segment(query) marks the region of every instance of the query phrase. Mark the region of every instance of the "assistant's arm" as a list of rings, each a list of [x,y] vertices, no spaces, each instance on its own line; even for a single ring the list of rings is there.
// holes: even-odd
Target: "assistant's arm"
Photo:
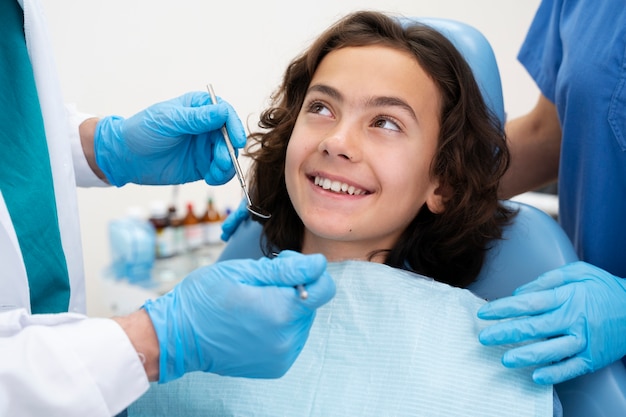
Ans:
[[[501,198],[506,199],[514,196],[549,184],[557,179],[558,175],[561,141],[561,129],[557,111],[555,105],[541,94],[536,105],[529,113],[508,122],[505,127],[508,143],[511,153],[511,164],[501,182],[499,193]]]

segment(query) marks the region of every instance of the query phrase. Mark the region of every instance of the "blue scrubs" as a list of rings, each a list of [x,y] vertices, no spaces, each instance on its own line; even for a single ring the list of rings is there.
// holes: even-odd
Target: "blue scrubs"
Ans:
[[[574,244],[581,259],[604,269],[617,276],[626,277],[626,5],[623,0],[543,0],[538,10],[518,57],[536,82],[542,93],[557,106],[563,134],[561,153],[559,179],[560,221]]]

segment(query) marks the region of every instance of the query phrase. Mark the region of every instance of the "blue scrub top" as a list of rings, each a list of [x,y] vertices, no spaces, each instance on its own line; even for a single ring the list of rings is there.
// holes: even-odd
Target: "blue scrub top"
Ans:
[[[563,137],[562,141],[559,180],[560,222],[572,240],[581,259],[621,277],[626,277],[626,5],[623,0],[543,0],[538,10],[518,57],[535,81],[542,93],[556,105],[560,119]]]

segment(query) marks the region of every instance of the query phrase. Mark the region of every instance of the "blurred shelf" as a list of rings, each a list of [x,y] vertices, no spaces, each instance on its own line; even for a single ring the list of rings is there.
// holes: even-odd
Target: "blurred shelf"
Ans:
[[[226,245],[221,243],[216,245],[208,245],[189,253],[164,259],[157,259],[154,266],[150,280],[132,283],[125,279],[115,279],[107,270],[102,276],[101,288],[102,292],[102,300],[110,315],[126,315],[139,308],[149,299],[154,299],[168,292],[185,277],[191,272],[199,268],[211,265],[217,260]]]

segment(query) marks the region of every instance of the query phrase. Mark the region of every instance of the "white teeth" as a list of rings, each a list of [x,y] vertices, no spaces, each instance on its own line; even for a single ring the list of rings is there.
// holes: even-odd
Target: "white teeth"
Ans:
[[[326,190],[330,190],[334,192],[338,192],[345,193],[352,195],[358,195],[365,194],[365,190],[358,189],[351,185],[346,184],[339,181],[332,181],[329,179],[316,176],[314,179],[314,184],[321,187]]]

